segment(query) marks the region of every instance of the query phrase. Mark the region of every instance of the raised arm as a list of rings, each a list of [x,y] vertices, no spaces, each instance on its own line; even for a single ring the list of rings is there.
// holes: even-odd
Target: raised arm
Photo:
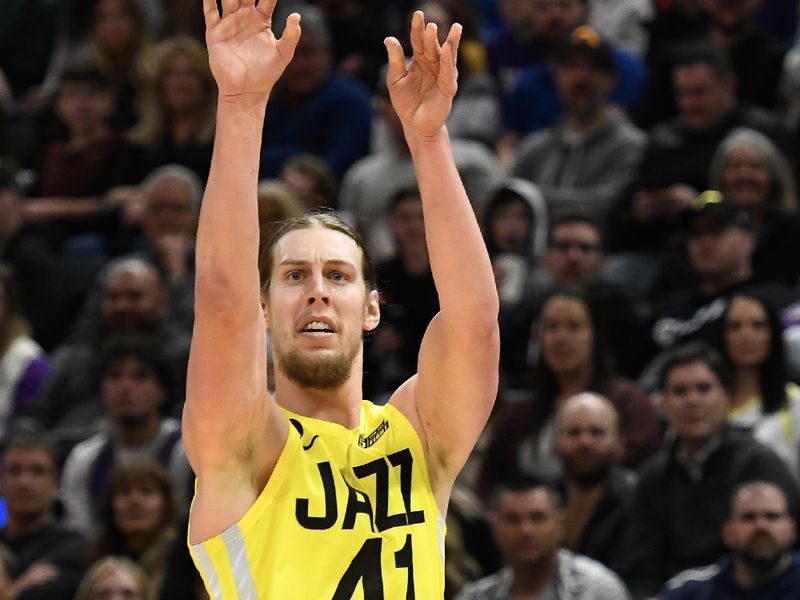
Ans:
[[[261,308],[258,269],[259,235],[256,194],[260,144],[266,103],[273,85],[291,59],[300,35],[298,14],[290,15],[283,37],[278,41],[270,29],[275,0],[263,0],[256,7],[253,0],[222,0],[223,15],[219,15],[215,0],[203,0],[210,65],[219,89],[216,136],[210,172],[199,221],[196,246],[195,321],[188,371],[187,396],[183,417],[183,434],[187,455],[198,478],[198,492],[191,519],[193,543],[216,534],[240,518],[255,499],[278,456],[287,435],[286,424],[267,391],[265,322]],[[226,490],[224,506],[218,499],[220,490]]]
[[[457,86],[456,59],[461,30],[460,24],[452,27],[444,44],[440,48],[435,24],[425,25],[422,12],[413,15],[411,33],[413,58],[407,66],[399,42],[391,37],[386,42],[389,57],[388,86],[392,103],[401,121],[414,163],[422,200],[431,267],[439,298],[440,310],[425,334],[420,352],[417,375],[398,390],[393,401],[415,424],[426,448],[432,483],[440,505],[444,507],[453,481],[463,465],[485,424],[494,402],[498,380],[499,336],[497,324],[498,300],[490,261],[474,214],[455,166],[445,124]]]

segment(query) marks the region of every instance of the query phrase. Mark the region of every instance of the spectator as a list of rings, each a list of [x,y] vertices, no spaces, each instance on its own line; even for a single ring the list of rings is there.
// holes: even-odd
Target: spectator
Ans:
[[[758,237],[758,241],[753,260],[754,279],[758,281],[777,281],[793,288],[800,278],[800,266],[786,260],[786,256],[794,256],[800,254],[800,220],[795,179],[792,170],[781,152],[768,137],[754,130],[738,128],[730,132],[718,147],[710,167],[710,185],[737,202],[749,211],[754,221]]]
[[[18,600],[72,600],[81,578],[88,565],[88,545],[82,536],[58,523],[55,516],[55,502],[59,492],[58,454],[54,446],[38,431],[18,430],[10,435],[3,447],[0,480],[8,514],[7,522],[0,532],[0,541],[10,549],[15,559],[17,576],[14,582],[12,597]]]
[[[626,432],[621,431],[617,410],[606,397],[590,392],[582,392],[566,400],[556,415],[555,452],[562,461],[564,473],[561,484],[565,499],[565,528],[563,545],[568,549],[599,561],[608,566],[619,553],[622,534],[627,521],[630,498],[637,480],[636,474],[620,465]]]
[[[42,349],[30,336],[30,328],[21,311],[19,292],[12,271],[4,265],[0,264],[0,433],[7,431],[23,408],[30,404],[38,393],[51,370],[50,361]]]
[[[774,450],[785,462],[800,482],[800,388],[789,381],[781,322],[776,310],[757,293],[743,290],[733,296],[713,333],[715,343],[733,374],[733,388],[731,398],[730,421],[753,429],[755,437]]]
[[[111,472],[101,512],[102,529],[95,546],[95,558],[110,556],[123,556],[136,561],[147,577],[147,587],[153,596],[159,589],[164,578],[167,559],[173,541],[177,538],[176,506],[170,477],[158,463],[143,461],[117,465]]]
[[[603,221],[618,196],[634,176],[645,142],[645,136],[623,115],[614,110],[608,100],[616,79],[613,56],[610,47],[588,25],[576,28],[568,40],[557,47],[553,56],[553,72],[557,89],[567,112],[558,124],[524,138],[518,146],[513,171],[515,175],[533,181],[545,195],[550,215],[578,210],[592,213]]]
[[[145,260],[156,267],[166,286],[173,319],[187,331],[191,330],[193,318],[194,243],[203,190],[202,181],[191,169],[180,165],[172,164],[159,167],[149,173],[128,200],[124,210],[131,232],[128,242],[119,239],[117,253],[126,252],[126,258],[139,258]],[[101,289],[97,284],[91,292],[74,330],[78,330],[86,324],[81,321],[95,319],[99,311]],[[104,280],[104,273],[100,273],[97,282]]]
[[[548,232],[548,217],[543,197],[535,185],[518,178],[508,178],[489,195],[483,220],[484,237],[493,267],[500,300],[501,369],[508,385],[513,388],[520,388],[527,366],[526,357],[530,335],[531,323],[530,307],[534,301],[533,276],[545,254]]]
[[[758,8],[762,3],[758,0],[710,0],[702,3],[701,10],[681,7],[678,11],[683,11],[686,19],[683,24],[686,28],[670,43],[664,44],[658,61],[653,63],[652,74],[641,106],[646,110],[642,115],[642,123],[647,126],[674,116],[675,105],[671,100],[669,73],[676,63],[679,45],[675,41],[689,41],[711,44],[726,55],[732,66],[732,72],[738,84],[735,94],[742,103],[772,110],[776,109],[778,88],[785,51],[784,43],[766,31],[757,21]]]
[[[107,557],[95,563],[82,581],[75,600],[106,600],[120,598],[127,600],[153,600],[153,596],[148,591],[146,576],[141,568],[129,559],[118,557]]]
[[[162,41],[153,50],[154,61],[153,72],[148,81],[147,93],[143,96],[141,121],[129,135],[141,153],[142,175],[162,165],[177,164],[187,167],[196,173],[203,181],[207,179],[211,156],[215,124],[216,88],[208,63],[208,57],[204,46],[190,36],[180,36]]]
[[[263,243],[269,240],[277,225],[281,220],[302,214],[303,207],[297,194],[286,184],[280,181],[267,180],[260,183],[258,187],[258,209],[260,228],[260,238]]]
[[[181,440],[180,424],[175,418],[163,418],[160,413],[164,406],[170,404],[172,386],[169,369],[151,340],[139,337],[125,336],[110,341],[103,354],[99,371],[101,398],[109,423],[109,427],[75,446],[66,459],[63,477],[63,498],[67,523],[90,537],[96,532],[101,511],[101,503],[114,467],[147,458],[159,462],[169,473],[177,498],[183,500],[189,488],[190,471]]]
[[[151,43],[147,28],[145,15],[138,0],[100,0],[94,4],[91,17],[91,43],[85,56],[99,67],[103,72],[117,86],[117,104],[112,121],[113,126],[122,129],[128,129],[137,123],[140,117],[142,94],[145,89],[148,74],[152,68],[150,54]]]
[[[490,70],[500,87],[501,96],[508,97],[514,90],[522,70],[540,63],[545,60],[553,46],[559,42],[572,29],[585,20],[586,9],[583,0],[498,0],[498,8],[505,27],[487,41],[487,51],[489,59]]]
[[[674,94],[679,113],[677,117],[659,123],[652,128],[649,144],[642,163],[641,176],[649,180],[661,176],[664,189],[673,184],[685,184],[696,190],[708,189],[709,170],[714,153],[724,137],[736,127],[748,127],[763,132],[771,138],[781,150],[791,154],[792,145],[777,117],[761,109],[739,103],[736,96],[737,79],[729,59],[723,50],[709,42],[699,42],[683,47],[675,58],[671,73],[674,86]],[[691,201],[691,194],[684,194],[685,208]]]
[[[557,124],[564,117],[565,107],[563,97],[559,91],[553,58],[564,41],[562,40],[553,50],[549,56],[548,61],[529,68],[522,72],[510,98],[507,103],[506,120],[507,133],[497,148],[502,153],[511,145],[515,144],[519,136],[523,136]],[[613,66],[614,77],[608,95],[610,104],[625,112],[633,112],[638,104],[641,90],[645,82],[647,73],[643,64],[636,56],[610,46],[611,62]],[[583,17],[569,26],[563,38],[568,39],[567,34],[573,31],[595,31],[586,25],[585,15],[582,11]]]
[[[288,160],[281,171],[279,179],[283,183],[302,200],[302,204],[307,210],[319,207],[329,207],[334,208],[338,202],[338,183],[336,175],[324,161],[310,154],[298,154]]]
[[[384,304],[381,309],[382,323],[374,333],[365,354],[367,380],[372,388],[369,395],[379,402],[415,373],[422,339],[431,320],[439,310],[439,302],[430,266],[424,226],[422,203],[418,188],[408,188],[397,193],[390,203],[389,217],[392,234],[398,250],[392,259],[377,264],[376,269],[378,284]]]
[[[685,286],[662,298],[654,307],[653,341],[659,349],[666,349],[707,334],[708,328],[719,319],[726,307],[732,294],[753,284],[752,258],[755,250],[755,234],[751,217],[740,205],[714,191],[706,191],[696,199],[695,206],[685,214],[689,228],[688,251],[689,262],[698,279],[697,284]],[[789,303],[789,291],[776,283],[760,287],[776,306],[782,307]]]
[[[670,354],[661,372],[660,387],[664,395],[664,409],[671,434],[668,444],[640,469],[640,479],[634,493],[624,549],[619,555],[618,570],[626,580],[635,598],[645,598],[656,593],[668,579],[684,569],[708,564],[717,560],[724,552],[720,531],[728,511],[728,501],[737,485],[755,478],[772,482],[785,491],[793,511],[798,497],[797,484],[786,466],[770,449],[758,442],[748,433],[729,426],[727,421],[732,380],[719,354],[701,344],[691,344],[677,349]]]
[[[324,160],[339,177],[357,160],[367,154],[372,112],[368,89],[360,83],[335,74],[333,67],[330,32],[321,11],[314,6],[306,6],[300,11],[303,17],[304,33],[295,51],[294,56],[275,88],[266,114],[265,131],[269,131],[269,143],[262,148],[260,178],[276,177],[287,160],[297,154],[310,153]]]
[[[119,135],[110,128],[108,121],[111,115],[114,99],[110,81],[96,66],[80,65],[64,70],[55,99],[55,111],[67,130],[67,139],[52,141],[44,147],[39,166],[39,181],[34,193],[38,199],[25,205],[26,220],[41,225],[42,232],[54,250],[60,250],[65,240],[80,233],[91,233],[96,239],[93,250],[101,254],[105,252],[103,234],[113,232],[117,227],[113,208],[104,195],[115,185],[126,182],[121,169],[126,146]]]
[[[617,576],[598,562],[560,547],[564,535],[565,517],[562,499],[552,487],[536,482],[523,482],[518,485],[501,487],[497,490],[489,515],[495,540],[507,564],[501,571],[466,586],[455,599],[460,600],[511,600],[524,597],[557,598],[568,600],[625,600],[630,597],[624,585]]]
[[[385,260],[391,257],[395,249],[389,229],[387,207],[392,197],[401,190],[416,185],[416,178],[409,150],[404,137],[400,121],[389,101],[385,80],[379,87],[377,104],[387,128],[390,140],[389,147],[361,159],[350,168],[343,179],[339,199],[339,209],[345,213],[364,238],[370,253],[376,261]],[[455,162],[473,208],[479,215],[487,195],[502,179],[502,171],[495,155],[479,142],[456,139],[451,140]]]
[[[800,583],[800,560],[791,550],[796,538],[796,525],[783,490],[771,483],[751,480],[741,485],[733,495],[728,520],[723,524],[722,537],[731,554],[716,564],[706,568],[682,573],[669,582],[660,597],[664,600],[687,600],[700,597],[711,600],[735,597],[742,600],[783,600],[794,596]]]
[[[154,337],[169,366],[176,389],[174,398],[182,398],[188,356],[189,336],[170,316],[170,307],[163,281],[154,266],[140,258],[126,258],[115,262],[104,274],[102,298],[98,318],[76,334],[73,339],[59,347],[53,357],[53,372],[36,401],[23,415],[56,430],[59,437],[68,445],[95,433],[101,410],[96,388],[98,365],[102,347],[109,337],[119,333],[139,333]],[[179,406],[168,407],[177,414]]]
[[[540,356],[533,374],[532,389],[524,399],[510,405],[495,423],[478,480],[478,492],[484,499],[488,498],[494,483],[522,474],[555,481],[562,475],[561,464],[554,452],[555,428],[555,415],[565,400],[580,392],[593,391],[606,395],[619,410],[624,430],[629,433],[625,441],[624,465],[637,465],[659,447],[659,432],[653,411],[642,390],[630,382],[614,376],[611,370],[602,332],[587,297],[574,292],[557,291],[544,303],[538,326],[541,348]]]
[[[636,377],[645,363],[648,337],[641,311],[633,302],[625,288],[605,278],[606,259],[605,252],[606,240],[604,231],[596,219],[588,215],[580,213],[565,213],[551,221],[548,248],[543,261],[543,268],[534,273],[533,286],[536,296],[529,309],[529,317],[533,322],[537,318],[542,298],[546,298],[554,289],[566,288],[586,291],[591,295],[600,321],[599,326],[606,332],[608,347],[612,354],[615,368],[627,377]]]

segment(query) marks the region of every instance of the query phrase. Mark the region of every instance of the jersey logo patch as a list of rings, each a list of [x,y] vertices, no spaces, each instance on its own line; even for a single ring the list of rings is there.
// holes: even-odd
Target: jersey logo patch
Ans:
[[[375,444],[383,435],[388,430],[389,426],[388,421],[384,419],[375,430],[365,437],[361,435],[359,436],[358,443],[359,447],[364,448],[368,448]]]

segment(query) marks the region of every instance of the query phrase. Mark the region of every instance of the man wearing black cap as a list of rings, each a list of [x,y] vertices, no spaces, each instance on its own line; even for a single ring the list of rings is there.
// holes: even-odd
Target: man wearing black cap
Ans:
[[[654,324],[651,332],[654,343],[661,349],[671,348],[680,343],[700,336],[709,324],[720,318],[726,308],[729,297],[736,291],[753,284],[752,258],[756,247],[756,234],[749,213],[737,203],[715,191],[706,191],[698,196],[684,217],[688,230],[688,257],[690,265],[697,279],[697,283],[668,296],[654,307]],[[774,301],[775,306],[784,306],[791,301],[789,290],[778,284],[768,283],[760,286],[761,290]]]
[[[612,50],[590,26],[580,26],[555,51],[553,58],[553,73],[559,95],[567,111],[558,124],[522,139],[517,151],[514,175],[532,180],[540,187],[552,212],[586,211],[604,219],[613,202],[635,174],[646,140],[645,134],[634,126],[625,116],[612,108],[609,98],[617,80]]]

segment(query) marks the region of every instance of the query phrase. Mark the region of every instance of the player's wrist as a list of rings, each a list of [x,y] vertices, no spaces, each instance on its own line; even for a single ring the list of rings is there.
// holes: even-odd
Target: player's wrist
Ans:
[[[224,93],[220,92],[218,99],[218,106],[222,109],[229,109],[233,110],[240,109],[244,110],[261,109],[265,109],[271,92],[267,91],[262,92]]]
[[[433,146],[438,146],[444,143],[449,143],[449,135],[445,125],[443,125],[437,129],[431,130],[422,130],[411,127],[404,127],[404,132],[409,148],[413,151],[417,148],[423,148]]]

